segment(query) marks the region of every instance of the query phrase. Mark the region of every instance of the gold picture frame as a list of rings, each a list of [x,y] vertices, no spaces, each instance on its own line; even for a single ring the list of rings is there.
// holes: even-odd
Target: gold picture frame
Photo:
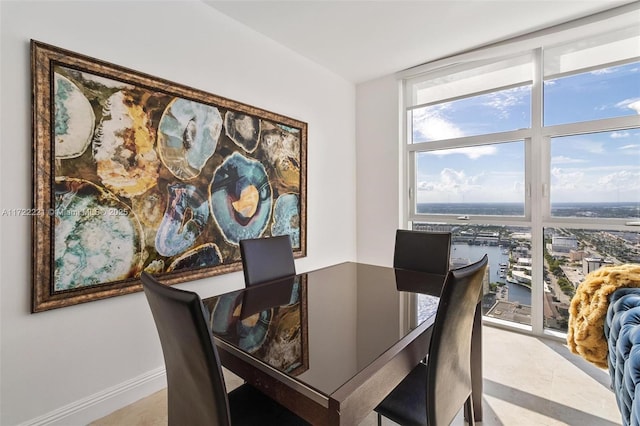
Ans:
[[[226,273],[242,269],[238,240],[290,234],[295,258],[306,256],[306,184],[307,126],[305,122],[32,40],[31,49],[33,104],[33,284],[32,313],[140,291],[139,273],[145,270],[172,284]]]

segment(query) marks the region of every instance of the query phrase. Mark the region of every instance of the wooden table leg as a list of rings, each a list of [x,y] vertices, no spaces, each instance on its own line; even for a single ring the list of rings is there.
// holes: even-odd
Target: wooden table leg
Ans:
[[[475,422],[482,422],[483,371],[482,360],[482,308],[481,303],[478,303],[475,313],[472,336],[471,349],[471,363],[472,385],[472,392],[474,412]]]

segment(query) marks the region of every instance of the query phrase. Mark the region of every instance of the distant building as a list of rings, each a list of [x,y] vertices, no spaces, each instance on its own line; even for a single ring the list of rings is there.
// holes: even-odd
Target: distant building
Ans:
[[[519,284],[531,288],[532,258],[526,258],[520,257],[516,264],[512,265],[511,270],[511,277],[507,278],[507,281],[512,283]]]
[[[611,265],[614,263],[612,261],[597,257],[587,257],[583,259],[583,271],[584,275],[585,275],[602,267],[602,266]]]
[[[528,305],[523,305],[519,303],[500,300],[501,301],[496,301],[486,314],[487,316],[503,320],[524,324],[531,324],[531,307]]]
[[[478,244],[484,245],[497,246],[499,242],[500,237],[498,232],[478,232],[476,236],[475,243]]]
[[[531,233],[519,232],[515,232],[510,235],[511,240],[526,241],[530,241],[531,239]]]
[[[584,259],[584,258],[587,254],[585,251],[581,250],[570,250],[569,255],[570,262],[571,261],[580,261]]]
[[[470,259],[468,258],[455,257],[450,259],[450,268],[453,269],[468,265],[471,263]]]
[[[562,265],[561,268],[565,276],[573,286],[575,289],[584,281],[584,274],[581,268],[571,266],[567,265]]]
[[[524,257],[525,258],[530,257],[530,251],[528,247],[523,246],[519,246],[512,249],[512,256],[516,258]]]
[[[422,223],[414,222],[413,225],[413,230],[419,231],[436,232],[451,232],[451,225],[443,224],[426,223]]]
[[[552,251],[555,253],[567,253],[567,254],[571,252],[571,250],[576,250],[578,247],[578,242],[576,236],[552,236]]]
[[[544,322],[545,327],[562,330],[567,329],[567,324],[568,310],[569,306],[563,303],[555,301],[551,293],[545,293],[544,295],[546,303],[543,304]]]

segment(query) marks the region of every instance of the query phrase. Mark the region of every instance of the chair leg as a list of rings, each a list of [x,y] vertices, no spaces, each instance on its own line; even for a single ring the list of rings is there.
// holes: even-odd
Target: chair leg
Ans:
[[[473,403],[472,395],[469,395],[469,396],[464,405],[464,416],[470,426],[474,426],[475,424],[474,414]]]
[[[377,424],[378,426],[382,426],[382,417],[380,413],[377,413]]]

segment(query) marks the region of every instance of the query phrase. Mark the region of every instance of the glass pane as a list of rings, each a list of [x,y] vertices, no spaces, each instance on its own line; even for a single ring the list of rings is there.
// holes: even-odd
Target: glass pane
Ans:
[[[640,61],[628,64],[609,67],[564,77],[546,80],[544,84],[544,122],[546,126],[640,114]]]
[[[622,131],[595,133],[551,138],[551,163],[550,190],[551,214],[555,217],[623,218],[630,219],[640,219],[640,128]]]
[[[610,264],[635,263],[640,262],[640,232],[573,229],[545,228],[544,233],[544,321],[545,327],[563,332],[567,332],[569,306],[576,289],[588,273],[602,266]]]
[[[524,216],[525,186],[524,141],[421,152],[416,154],[416,213],[421,214],[490,215]]]
[[[531,96],[531,84],[513,88],[414,109],[409,112],[412,131],[411,143],[415,143],[487,134],[529,128],[531,124],[530,102]]]
[[[454,225],[423,223],[413,223],[413,230],[452,232],[451,263],[452,268],[463,266],[478,260],[487,253],[489,261],[483,289],[482,307],[484,315],[521,324],[531,325],[531,229],[526,227],[479,225]],[[420,316],[421,301],[418,297],[418,316]],[[428,309],[430,299],[425,297],[424,303]]]

